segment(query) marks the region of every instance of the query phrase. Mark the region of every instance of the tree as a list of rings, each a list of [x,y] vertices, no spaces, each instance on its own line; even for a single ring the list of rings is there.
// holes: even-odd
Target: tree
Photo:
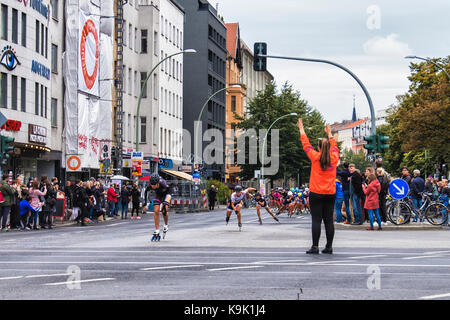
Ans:
[[[281,178],[285,179],[295,177],[300,173],[302,182],[306,182],[309,177],[310,162],[303,150],[301,144],[299,137],[299,132],[296,124],[299,117],[303,118],[306,131],[310,139],[313,144],[319,137],[323,137],[325,124],[323,118],[319,112],[308,106],[306,101],[302,99],[299,92],[294,92],[291,85],[286,83],[281,87],[281,91],[277,92],[276,84],[272,82],[266,86],[265,90],[260,92],[256,97],[249,102],[247,115],[242,117],[235,113],[236,124],[237,128],[247,132],[254,128],[258,134],[260,129],[268,129],[271,124],[278,118],[282,116],[293,112],[297,113],[298,117],[294,116],[283,118],[276,122],[272,128],[279,130],[279,160],[280,166],[277,174],[269,177],[273,180]],[[254,170],[259,170],[262,166],[259,158],[257,164],[249,164],[249,161],[240,165],[242,170],[240,175],[242,179],[246,180],[254,177]],[[257,142],[259,154],[259,148],[264,137],[256,136],[251,136],[250,139],[254,139]],[[266,150],[271,150],[271,136],[270,132],[266,141]],[[249,150],[245,147],[245,159],[249,160]],[[237,153],[244,152],[243,150],[237,150]]]
[[[440,70],[433,64],[427,62],[423,62],[418,64],[412,63],[410,67],[412,75],[408,77],[411,82],[408,92],[403,95],[397,97],[399,103],[389,109],[387,118],[388,126],[382,129],[390,138],[389,142],[390,148],[384,155],[387,167],[392,172],[399,172],[400,168],[405,165],[413,169],[419,169],[423,172],[432,172],[435,163],[441,164],[450,162],[450,145],[448,138],[448,129],[450,109],[450,80],[445,73]],[[450,57],[432,60],[448,71],[450,70]]]
[[[355,167],[361,171],[361,174],[365,172],[366,168],[371,167],[372,167],[372,163],[366,159],[366,157],[365,153],[363,149],[360,149],[358,153],[353,152],[353,150],[346,148],[341,152],[341,156],[340,163],[346,162],[355,164]]]

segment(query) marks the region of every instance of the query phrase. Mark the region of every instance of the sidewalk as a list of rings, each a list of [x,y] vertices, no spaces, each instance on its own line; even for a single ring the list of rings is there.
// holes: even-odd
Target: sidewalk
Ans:
[[[387,225],[382,225],[382,230],[435,230],[450,229],[445,225],[439,226],[432,225],[427,222],[412,222],[402,225],[397,225],[390,223],[392,222],[387,222]],[[335,223],[335,229],[361,230],[367,230],[371,225],[367,222],[362,225],[354,225],[339,223]],[[376,232],[378,225],[375,221],[374,226]]]

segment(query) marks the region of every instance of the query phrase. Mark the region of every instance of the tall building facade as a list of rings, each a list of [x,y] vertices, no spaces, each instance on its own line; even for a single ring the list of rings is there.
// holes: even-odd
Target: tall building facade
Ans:
[[[61,135],[62,121],[60,96],[52,89],[52,81],[60,76],[61,66],[58,60],[53,58],[61,53],[60,42],[60,34],[50,31],[63,19],[62,12],[63,8],[55,1],[51,1],[52,7],[46,3],[41,2],[35,6],[32,1],[12,1],[1,2],[0,23],[0,111],[8,120],[1,129],[1,135],[14,138],[14,151],[11,155],[6,165],[2,166],[3,170],[12,171],[14,175],[22,174],[25,178],[39,176],[45,173],[49,176],[59,176],[61,169],[62,148]]]
[[[239,166],[235,165],[235,158],[236,152],[235,147],[235,141],[239,134],[239,133],[236,129],[236,124],[235,113],[243,117],[244,115],[244,108],[246,93],[246,87],[242,83],[242,73],[243,69],[239,23],[226,23],[227,31],[227,51],[226,74],[226,85],[228,89],[228,93],[226,97],[226,154],[231,163],[226,163],[225,181],[234,183],[239,180],[238,174],[241,171]]]
[[[202,140],[200,148],[203,154],[207,153],[214,161],[205,162],[205,157],[203,157],[203,177],[224,180],[225,174],[225,106],[226,66],[226,28],[224,22],[218,17],[216,9],[206,0],[179,0],[180,3],[185,10],[185,20],[184,47],[195,49],[198,53],[185,56],[183,69],[184,81],[183,98],[184,102],[183,127],[191,133],[191,140],[186,137],[183,143],[183,150],[184,158],[195,153],[194,142],[195,121],[200,117],[201,121],[200,130],[202,136],[206,141]],[[213,129],[217,133],[216,138],[203,135],[206,131]],[[208,104],[202,114],[202,106],[209,100]]]
[[[160,65],[159,98],[159,147],[158,149],[160,157],[168,159],[177,164],[182,162],[182,140],[183,118],[183,54],[178,54],[168,59]],[[160,58],[164,59],[169,56],[183,51],[184,19],[184,10],[176,1],[168,0],[160,0],[160,33]],[[154,130],[158,129],[153,125]]]

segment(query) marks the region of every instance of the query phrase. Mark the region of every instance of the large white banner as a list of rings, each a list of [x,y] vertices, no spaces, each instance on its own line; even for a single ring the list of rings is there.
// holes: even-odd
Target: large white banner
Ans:
[[[99,67],[100,63],[99,59],[100,55],[100,38],[99,34],[100,20],[98,16],[86,14],[81,9],[79,12],[79,40],[78,63],[78,89],[83,92],[96,96],[99,96]]]

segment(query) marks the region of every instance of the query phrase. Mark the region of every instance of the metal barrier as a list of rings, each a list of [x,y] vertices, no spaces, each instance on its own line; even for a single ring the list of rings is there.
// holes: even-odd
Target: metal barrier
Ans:
[[[203,201],[204,199],[201,190],[203,190],[207,187],[204,183],[194,184],[192,182],[183,180],[165,180],[172,186],[172,190],[171,194],[172,196],[171,207],[173,212],[180,213],[195,212],[199,212],[205,209],[203,205]],[[151,200],[154,195],[154,191],[150,191],[147,196],[147,200]]]

